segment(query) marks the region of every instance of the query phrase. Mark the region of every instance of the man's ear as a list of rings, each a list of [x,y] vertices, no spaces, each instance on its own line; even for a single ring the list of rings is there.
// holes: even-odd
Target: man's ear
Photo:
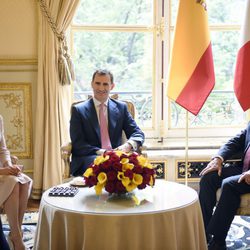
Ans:
[[[115,87],[115,83],[114,83],[112,84],[111,85],[111,90]]]

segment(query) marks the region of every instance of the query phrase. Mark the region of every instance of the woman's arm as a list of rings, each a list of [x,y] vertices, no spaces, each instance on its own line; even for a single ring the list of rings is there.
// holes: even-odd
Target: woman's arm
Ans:
[[[0,167],[2,164],[3,168],[6,163],[7,162],[10,167],[12,165],[11,161],[10,154],[9,150],[7,148],[4,135],[4,130],[3,119],[1,115],[0,118],[0,164],[1,162]]]

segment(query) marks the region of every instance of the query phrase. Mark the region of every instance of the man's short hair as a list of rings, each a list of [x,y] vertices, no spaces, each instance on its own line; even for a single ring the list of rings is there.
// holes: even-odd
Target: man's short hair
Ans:
[[[100,69],[96,70],[93,74],[92,78],[92,82],[93,82],[96,75],[109,75],[110,76],[111,84],[113,84],[113,74],[109,71],[105,69]]]

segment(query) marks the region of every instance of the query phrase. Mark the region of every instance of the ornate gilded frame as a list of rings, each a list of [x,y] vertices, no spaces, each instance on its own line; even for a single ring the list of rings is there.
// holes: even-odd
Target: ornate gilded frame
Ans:
[[[201,170],[209,163],[210,159],[203,159],[205,160],[199,159],[200,160],[191,159],[193,160],[188,160],[187,167],[187,172],[188,182],[199,182],[200,178],[199,173],[200,175]],[[185,168],[186,164],[185,163],[185,159],[181,160],[176,160],[175,166],[176,172],[176,181],[179,182],[185,182]]]
[[[156,173],[156,178],[159,179],[167,179],[167,161],[162,160],[164,161],[158,160],[160,161],[153,160],[149,160],[150,163],[155,167]]]
[[[4,123],[5,138],[8,149],[12,152],[10,153],[20,158],[32,158],[32,139],[31,141],[32,133],[32,110],[31,106],[32,102],[31,93],[31,83],[0,83],[0,113],[3,117]]]

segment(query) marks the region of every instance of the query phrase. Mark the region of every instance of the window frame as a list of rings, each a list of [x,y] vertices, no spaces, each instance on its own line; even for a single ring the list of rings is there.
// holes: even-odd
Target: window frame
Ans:
[[[190,128],[187,121],[184,128],[169,128],[171,114],[170,111],[170,100],[168,100],[166,92],[166,85],[168,70],[171,47],[172,47],[171,34],[174,30],[174,24],[171,24],[171,15],[172,17],[171,6],[172,2],[177,0],[154,0],[153,11],[153,22],[152,26],[132,25],[87,25],[71,24],[69,31],[71,55],[73,52],[74,40],[73,42],[74,33],[80,31],[117,32],[152,32],[153,36],[153,57],[152,96],[152,128],[142,128],[146,136],[146,142],[149,142],[149,147],[156,148],[160,146],[163,148],[183,148],[184,143],[187,139],[187,133],[191,147],[196,148],[211,147],[209,148],[217,147],[230,137],[234,135],[242,129],[244,128],[245,124],[239,124],[239,126],[221,126],[201,128]],[[214,24],[209,26],[211,31],[216,31],[239,30],[241,25],[214,25]],[[187,112],[187,117],[189,116]],[[206,139],[204,143],[204,138]]]

